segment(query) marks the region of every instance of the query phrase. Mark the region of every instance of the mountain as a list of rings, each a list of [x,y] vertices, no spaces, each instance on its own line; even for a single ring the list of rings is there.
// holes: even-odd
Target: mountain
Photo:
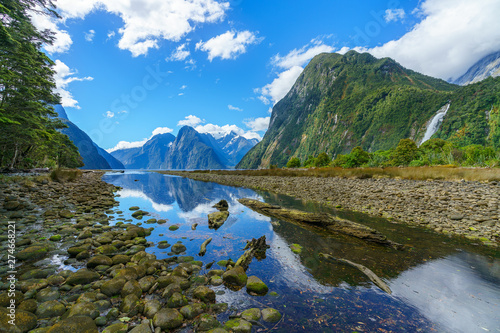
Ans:
[[[170,134],[164,134],[153,136],[143,147],[117,150],[112,152],[111,155],[122,162],[127,169],[224,169],[234,167],[240,160],[258,141],[256,140],[249,140],[240,136],[233,132],[227,134],[217,139],[212,135],[204,133],[199,133],[191,127],[185,126],[179,132],[177,138]]]
[[[463,75],[452,83],[462,85],[466,85],[478,82],[485,79],[490,76],[495,77],[500,76],[500,50],[487,56],[482,59],[475,64]]]
[[[273,164],[283,167],[291,157],[298,157],[303,161],[310,155],[316,156],[323,151],[332,156],[348,153],[357,145],[368,151],[385,150],[396,147],[400,139],[410,138],[418,142],[423,138],[435,115],[440,114],[442,122],[432,137],[454,140],[461,144],[486,143],[500,146],[499,119],[500,80],[490,78],[478,84],[462,87],[406,69],[390,58],[378,59],[369,54],[350,51],[344,55],[336,54],[320,54],[311,60],[286,96],[274,106],[268,130],[262,141],[249,151],[236,168],[266,168]],[[445,105],[447,112],[443,115]]]
[[[117,150],[111,153],[111,155],[122,162],[127,169],[165,169],[166,161],[170,147],[175,139],[175,136],[169,133],[165,133],[154,136],[141,147]]]
[[[60,105],[55,105],[54,108],[62,122],[66,124],[68,127],[60,130],[62,133],[67,135],[77,147],[83,159],[84,165],[81,169],[124,169],[123,164],[117,160],[93,142],[90,137],[73,123],[69,119],[64,108]]]
[[[165,169],[225,169],[226,167],[216,153],[209,140],[206,135],[202,135],[192,128],[188,126],[184,126],[180,130],[170,149],[170,153],[166,160]]]
[[[230,133],[216,140],[218,146],[222,151],[226,158],[228,166],[232,167],[236,166],[239,162],[246,154],[246,153],[258,143],[258,139],[247,139],[233,132]]]

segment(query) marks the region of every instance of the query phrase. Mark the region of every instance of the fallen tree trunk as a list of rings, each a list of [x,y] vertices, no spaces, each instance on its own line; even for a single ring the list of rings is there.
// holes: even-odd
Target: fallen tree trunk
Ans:
[[[246,272],[251,262],[253,257],[255,257],[259,260],[266,258],[265,252],[270,246],[266,244],[266,239],[265,235],[257,239],[253,239],[247,243],[244,249],[245,253],[237,260],[235,266],[241,266]]]
[[[267,216],[278,218],[278,219],[293,223],[313,225],[331,232],[337,232],[379,244],[392,247],[396,249],[402,249],[403,245],[397,243],[387,239],[387,237],[374,229],[355,222],[339,218],[327,213],[312,213],[291,209],[284,208],[280,206],[268,204],[257,200],[244,198],[237,200],[242,204],[257,212]]]
[[[367,276],[370,280],[382,290],[389,294],[392,294],[392,292],[388,285],[379,278],[375,273],[365,266],[353,262],[346,259],[336,258],[330,255],[322,253],[319,254],[322,256],[328,259],[338,261],[349,265],[357,269]]]

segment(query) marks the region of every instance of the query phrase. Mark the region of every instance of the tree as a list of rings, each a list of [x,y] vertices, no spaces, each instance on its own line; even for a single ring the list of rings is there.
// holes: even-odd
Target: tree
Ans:
[[[325,167],[329,165],[331,161],[331,159],[326,152],[323,152],[322,154],[321,152],[315,160],[315,166],[318,167]]]
[[[414,159],[418,158],[419,154],[418,148],[416,144],[413,140],[409,139],[401,139],[393,154],[393,165],[398,166],[408,166]]]
[[[53,34],[49,31],[38,31],[31,22],[30,13],[36,12],[45,15],[57,16],[53,3],[49,0],[1,0],[0,5],[0,70],[0,130],[2,134],[0,138],[0,166],[13,168],[39,166],[43,164],[58,163],[67,159],[60,159],[57,152],[64,151],[69,160],[78,160],[79,154],[75,146],[70,144],[57,130],[66,127],[57,117],[52,106],[60,102],[60,97],[54,93],[55,84],[54,77],[53,63],[41,49],[43,44],[50,45],[53,41]]]
[[[286,168],[299,168],[301,166],[301,162],[299,158],[297,157],[292,157],[288,162],[286,166],[288,167]]]

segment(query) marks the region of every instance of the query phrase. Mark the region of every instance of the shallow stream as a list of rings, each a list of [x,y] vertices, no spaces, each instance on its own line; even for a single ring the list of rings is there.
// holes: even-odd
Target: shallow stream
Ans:
[[[229,311],[218,316],[220,320],[227,320],[231,313],[253,307],[273,307],[284,315],[279,323],[261,327],[254,326],[254,331],[299,332],[500,332],[500,252],[473,244],[461,238],[452,238],[422,229],[409,227],[351,212],[337,211],[284,196],[149,172],[126,171],[125,173],[107,173],[102,179],[123,189],[118,192],[120,205],[115,210],[114,222],[131,219],[136,223],[142,222],[144,227],[151,226],[155,228],[147,240],[156,243],[166,239],[171,245],[180,240],[187,248],[185,256],[191,256],[205,264],[215,262],[211,269],[221,269],[216,262],[230,258],[236,261],[243,252],[246,241],[265,235],[268,243],[267,257],[259,261],[254,259],[247,272],[248,276],[255,275],[267,284],[270,292],[265,296],[250,296],[245,290],[231,291],[223,286],[213,287],[217,294],[217,302],[229,303]],[[261,215],[239,204],[237,199],[245,197],[257,199],[287,207],[311,211],[325,211],[372,227],[385,234],[394,241],[407,245],[407,250],[398,251],[345,236],[324,234],[317,230],[302,227]],[[339,262],[325,259],[319,253],[323,253],[364,265],[378,275],[393,290],[391,295],[382,291],[357,269]],[[217,211],[212,206],[222,199],[228,200],[230,216],[224,225],[216,230],[208,228],[207,214]],[[131,217],[130,206],[137,206],[151,214],[140,221]],[[146,250],[161,259],[170,257],[169,249],[159,249],[155,246]],[[204,257],[198,256],[201,243],[210,236],[212,240]],[[167,223],[161,225],[144,223],[149,218],[166,219]],[[302,246],[302,253],[295,253],[289,248],[293,243]],[[174,231],[168,230],[173,224],[180,228]],[[190,227],[195,223],[199,224],[195,231]]]

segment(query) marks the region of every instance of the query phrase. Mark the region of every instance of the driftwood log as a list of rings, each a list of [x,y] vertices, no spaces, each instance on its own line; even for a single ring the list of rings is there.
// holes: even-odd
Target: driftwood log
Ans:
[[[330,255],[322,253],[319,255],[327,259],[337,261],[351,266],[357,269],[367,276],[370,280],[382,290],[389,294],[392,294],[392,292],[388,285],[379,278],[375,273],[365,266],[353,262],[346,259],[336,258]]]
[[[402,249],[404,246],[390,240],[384,235],[374,229],[355,222],[339,218],[327,213],[311,213],[293,209],[289,209],[276,205],[269,204],[253,199],[244,198],[237,200],[242,204],[259,213],[285,221],[300,224],[314,225],[330,232],[336,232],[344,234],[368,241],[391,247],[397,249]]]
[[[207,246],[212,240],[212,238],[209,238],[203,242],[200,248],[200,251],[198,255],[200,256],[204,256],[205,255],[207,250]]]
[[[246,271],[249,266],[254,256],[259,260],[266,258],[266,251],[270,246],[266,244],[266,239],[265,235],[257,239],[253,239],[246,244],[245,249],[244,247],[245,252],[237,261],[234,267],[238,266],[242,267]]]

